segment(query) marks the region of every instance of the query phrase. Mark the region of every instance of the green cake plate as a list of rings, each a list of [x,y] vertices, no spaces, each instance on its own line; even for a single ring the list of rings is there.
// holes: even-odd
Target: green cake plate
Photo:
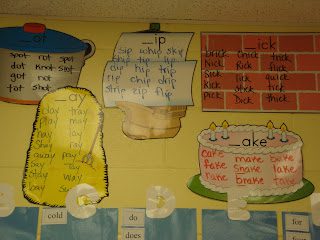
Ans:
[[[281,195],[275,196],[260,196],[255,197],[251,196],[246,198],[247,203],[259,204],[272,203],[280,203],[293,201],[301,199],[306,197],[312,194],[314,190],[314,186],[311,182],[304,178],[303,181],[303,187],[295,192],[288,194]],[[198,174],[189,179],[187,186],[190,190],[195,193],[201,196],[216,200],[223,201],[227,201],[227,194],[213,191],[207,188],[202,185],[199,178],[201,174]]]

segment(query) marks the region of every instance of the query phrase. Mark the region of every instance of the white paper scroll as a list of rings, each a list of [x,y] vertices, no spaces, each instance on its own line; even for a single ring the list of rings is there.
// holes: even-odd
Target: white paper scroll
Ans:
[[[180,33],[172,32],[170,33],[122,33],[117,44],[115,48],[113,57],[113,61],[118,62],[122,62],[126,63],[131,62],[140,62],[161,61],[168,62],[185,61],[188,48],[191,39],[194,33]]]
[[[192,96],[192,82],[196,61],[186,61],[186,56],[189,44],[193,33],[123,33],[120,38],[115,48],[112,61],[108,62],[105,68],[103,83],[103,90],[104,102],[106,107],[114,107],[116,101],[124,101],[131,102],[147,106],[164,106],[193,105]]]
[[[196,62],[194,61],[188,61],[186,62],[175,62],[169,65],[163,62],[152,62],[148,63],[148,66],[135,62],[131,62],[126,65],[122,63],[112,62],[108,62],[106,68],[106,72],[104,76],[103,88],[104,94],[104,102],[107,107],[114,107],[116,101],[128,101],[148,106],[183,105],[193,105],[192,96],[192,84],[193,72]]]

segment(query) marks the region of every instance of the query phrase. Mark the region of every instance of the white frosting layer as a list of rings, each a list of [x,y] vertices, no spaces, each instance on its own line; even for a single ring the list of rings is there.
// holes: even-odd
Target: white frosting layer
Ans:
[[[272,146],[266,147],[254,147],[232,146],[225,146],[219,145],[219,141],[215,141],[213,142],[203,137],[211,133],[211,129],[205,129],[199,134],[198,139],[199,143],[203,145],[212,149],[229,153],[242,154],[261,154],[280,153],[299,148],[303,145],[301,138],[296,134],[286,130],[286,135],[292,137],[297,140],[292,143],[285,143],[278,146],[270,147]],[[263,132],[267,137],[268,128],[265,126],[241,125],[237,126],[232,125],[228,127],[228,132],[232,133],[233,132]],[[279,129],[273,129],[274,134],[281,135],[282,131]],[[221,127],[217,127],[216,132],[221,133],[224,129]]]
[[[298,184],[283,188],[262,189],[260,189],[248,190],[248,196],[276,196],[280,195],[289,194],[293,192],[295,192],[299,189],[303,187],[303,183],[302,181],[298,183]],[[207,188],[213,191],[221,193],[227,193],[229,189],[230,188],[225,188],[216,186],[206,181],[200,176],[200,178],[199,176],[202,185]]]

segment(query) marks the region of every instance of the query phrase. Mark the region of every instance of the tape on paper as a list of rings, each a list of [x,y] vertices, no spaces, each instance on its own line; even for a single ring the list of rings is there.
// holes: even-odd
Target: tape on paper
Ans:
[[[247,205],[247,203],[243,198],[248,196],[249,192],[247,188],[236,187],[232,187],[228,192],[228,216],[230,220],[246,221],[250,219],[250,212],[245,209]]]
[[[176,199],[172,192],[167,188],[162,186],[153,186],[148,189],[147,194],[146,211],[146,215],[150,218],[165,218],[171,215],[175,208],[176,203]]]
[[[96,208],[94,204],[99,200],[99,195],[95,188],[92,186],[88,184],[83,183],[78,185],[71,189],[69,191],[66,197],[66,207],[69,213],[73,216],[77,218],[83,219],[88,218],[92,216],[96,213]]]
[[[14,193],[14,189],[11,185],[4,183],[0,183],[0,217],[6,217],[10,215],[14,211],[15,207]]]

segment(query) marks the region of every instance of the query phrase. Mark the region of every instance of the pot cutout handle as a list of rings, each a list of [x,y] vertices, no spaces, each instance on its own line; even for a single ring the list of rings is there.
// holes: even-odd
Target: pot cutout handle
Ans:
[[[94,55],[96,49],[95,45],[92,41],[87,39],[83,39],[82,41],[87,45],[87,49],[85,51],[84,60],[88,59],[89,58]]]

